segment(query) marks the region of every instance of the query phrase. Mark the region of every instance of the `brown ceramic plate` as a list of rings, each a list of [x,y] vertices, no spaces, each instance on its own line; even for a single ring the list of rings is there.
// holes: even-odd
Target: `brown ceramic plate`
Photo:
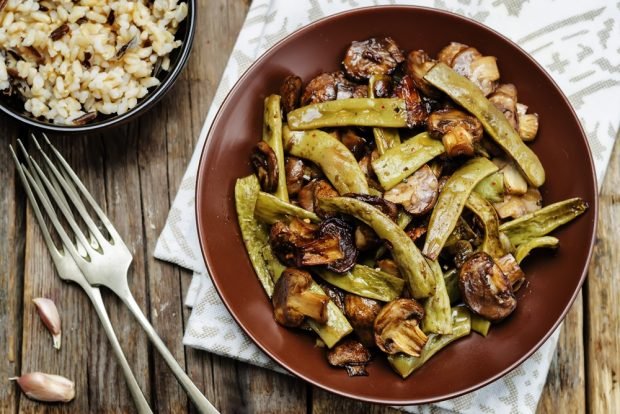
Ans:
[[[584,279],[592,248],[597,211],[596,185],[592,159],[583,131],[568,101],[541,67],[516,45],[497,33],[475,22],[450,13],[418,7],[388,6],[353,10],[324,19],[305,27],[286,38],[263,55],[243,76],[227,97],[215,119],[202,154],[197,181],[196,209],[199,235],[203,253],[215,285],[228,309],[239,324],[258,346],[289,371],[318,386],[341,395],[371,402],[394,404],[418,404],[450,398],[478,388],[506,374],[534,352],[556,328],[571,305]],[[546,167],[547,181],[541,190],[546,204],[580,195],[591,207],[581,218],[553,233],[561,240],[558,252],[535,252],[524,266],[530,283],[518,292],[518,308],[509,319],[493,328],[487,338],[474,334],[449,346],[406,380],[402,379],[391,370],[385,358],[378,358],[370,364],[367,377],[348,378],[344,370],[331,368],[312,336],[278,326],[273,319],[271,305],[256,277],[244,248],[236,218],[233,193],[235,180],[251,173],[248,156],[260,137],[264,96],[277,92],[284,77],[294,72],[307,82],[320,72],[337,70],[350,41],[385,35],[393,37],[403,50],[422,49],[434,55],[451,40],[475,46],[484,54],[497,56],[502,80],[517,85],[520,100],[540,115],[541,123],[538,137],[532,146]]]

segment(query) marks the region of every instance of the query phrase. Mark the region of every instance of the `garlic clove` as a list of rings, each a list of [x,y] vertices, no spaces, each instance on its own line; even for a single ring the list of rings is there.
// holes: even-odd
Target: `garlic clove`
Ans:
[[[52,335],[54,348],[59,349],[61,348],[61,323],[59,314],[56,305],[51,299],[45,298],[34,298],[33,302],[42,321]]]
[[[74,382],[62,376],[49,374],[38,372],[33,372],[17,377],[9,378],[9,380],[15,380],[27,397],[35,400],[47,402],[68,402],[74,399],[75,395],[75,386]]]

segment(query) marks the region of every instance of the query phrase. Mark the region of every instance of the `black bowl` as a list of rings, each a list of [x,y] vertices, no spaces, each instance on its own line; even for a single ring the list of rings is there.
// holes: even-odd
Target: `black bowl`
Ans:
[[[29,126],[45,130],[66,133],[82,133],[103,130],[135,119],[145,113],[155,105],[172,87],[187,63],[193,43],[196,25],[196,0],[186,0],[188,7],[188,13],[186,19],[179,26],[174,39],[183,41],[181,45],[170,53],[170,71],[161,71],[157,77],[161,83],[155,88],[150,90],[146,96],[140,99],[135,107],[121,115],[105,115],[99,114],[95,120],[84,125],[58,125],[41,118],[36,118],[23,108],[23,101],[13,97],[7,97],[0,95],[0,111]]]

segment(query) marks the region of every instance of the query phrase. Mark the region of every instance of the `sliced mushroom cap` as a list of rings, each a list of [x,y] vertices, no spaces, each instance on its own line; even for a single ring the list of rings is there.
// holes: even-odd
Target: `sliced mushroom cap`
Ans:
[[[402,276],[398,267],[398,266],[394,260],[390,259],[383,259],[377,261],[377,265],[381,271],[385,272],[389,274],[397,277],[402,278]]]
[[[482,138],[483,132],[483,128],[481,123],[477,118],[457,109],[444,109],[435,111],[428,116],[427,129],[432,137],[439,139],[444,135],[453,130],[455,127],[460,126],[469,132],[474,142],[478,141]]]
[[[438,60],[444,63],[449,66],[453,66],[452,65],[453,60],[457,54],[469,47],[467,45],[456,42],[452,42],[445,47],[439,52],[438,56]]]
[[[279,173],[277,159],[275,153],[269,145],[265,141],[260,141],[256,146],[251,156],[251,162],[259,180],[262,190],[266,192],[274,192],[277,188]]]
[[[503,201],[492,204],[501,219],[512,217],[513,218],[518,218],[524,215],[541,209],[542,205],[542,197],[538,189],[532,188],[528,188],[527,192],[522,195],[505,195]]]
[[[345,294],[345,314],[363,344],[368,347],[375,347],[373,327],[375,319],[381,309],[382,305],[379,301],[352,294]]]
[[[301,105],[305,105],[340,99],[344,99],[354,97],[363,94],[363,88],[358,88],[358,85],[346,79],[342,71],[330,73],[323,73],[312,79],[306,86],[301,97]]]
[[[395,354],[401,352],[416,357],[418,357],[428,338],[420,328],[420,322],[424,316],[424,309],[418,302],[413,299],[407,299],[401,298],[390,302],[382,308],[375,320],[374,325],[375,341],[378,347],[384,352],[390,354]]]
[[[427,233],[427,225],[421,225],[410,228],[406,232],[407,235],[414,243]]]
[[[368,145],[365,139],[362,137],[352,129],[348,128],[341,136],[340,139],[343,144],[348,148],[358,161],[368,153]]]
[[[447,156],[452,158],[462,156],[473,156],[475,152],[475,143],[473,138],[469,131],[462,126],[456,126],[442,137],[442,142],[445,148]]]
[[[470,79],[472,72],[471,63],[475,60],[482,57],[481,53],[475,48],[471,47],[466,47],[468,48],[463,49],[456,54],[452,60],[451,66],[457,73]]]
[[[300,159],[292,156],[288,156],[285,163],[286,181],[288,194],[292,196],[298,194],[303,186],[304,180],[304,162]]]
[[[355,264],[359,253],[353,240],[353,226],[340,218],[332,217],[321,222],[319,229],[319,233],[320,239],[328,238],[336,238],[339,244],[339,248],[342,253],[343,258],[327,263],[327,269],[339,273],[343,273],[349,271]]]
[[[329,299],[326,295],[314,293],[309,290],[313,281],[311,275],[307,272],[293,268],[286,268],[275,285],[272,300],[275,320],[281,325],[289,327],[296,327],[300,326],[306,316],[311,318],[320,323],[327,323],[327,306]]]
[[[373,38],[363,41],[354,41],[347,51],[343,63],[347,74],[352,78],[358,80],[366,79],[373,75],[388,74],[392,73],[398,64],[404,61],[405,59],[399,47],[391,37],[381,38],[382,39]]]
[[[330,365],[338,367],[343,367],[346,369],[349,376],[367,376],[368,374],[365,369],[366,364],[370,361],[371,355],[368,349],[361,343],[351,339],[347,339],[334,347],[327,353],[327,358]]]
[[[337,307],[344,313],[345,311],[344,302],[345,298],[345,294],[343,291],[336,287],[327,283],[321,283],[320,285],[324,292]]]
[[[482,252],[478,252],[471,256],[461,267],[459,275],[459,287],[463,300],[472,311],[493,322],[499,321],[505,318],[515,310],[517,303],[510,282],[489,254]]]
[[[328,181],[321,179],[315,179],[303,186],[298,195],[298,201],[300,206],[306,210],[314,212],[320,216],[325,218],[325,214],[318,208],[318,198],[324,198],[335,197],[339,196],[338,192],[334,189]]]
[[[473,246],[469,241],[465,240],[459,240],[450,246],[449,250],[453,257],[455,268],[460,269],[463,265],[469,258],[474,252]]]
[[[397,219],[398,213],[398,209],[397,205],[381,197],[363,194],[349,193],[344,195],[347,197],[353,198],[371,205],[376,208],[389,217],[394,221]]]
[[[395,97],[404,99],[407,113],[407,126],[410,128],[420,127],[426,125],[429,112],[429,109],[425,101],[424,102],[415,86],[413,79],[409,75],[405,75],[395,87],[393,93]]]
[[[441,96],[440,92],[426,81],[424,77],[429,70],[435,65],[436,61],[430,58],[426,52],[422,50],[415,50],[408,53],[406,64],[406,73],[411,76],[417,88],[426,96],[437,99]]]
[[[525,281],[525,274],[519,265],[516,259],[512,254],[509,253],[499,258],[495,259],[496,263],[508,279],[511,285],[514,293],[518,290],[522,285]]]
[[[359,223],[356,228],[354,235],[354,239],[356,248],[361,251],[367,251],[376,248],[380,245],[381,241],[378,237],[373,229],[364,223]]]
[[[519,113],[519,104],[517,104],[517,110],[518,130],[519,134],[523,141],[527,141],[526,142],[534,140],[537,134],[539,125],[538,118],[538,114],[534,113],[529,114],[527,113]]]
[[[495,91],[498,81],[500,77],[499,70],[497,66],[496,58],[493,56],[485,56],[472,60],[470,67],[471,71],[470,80],[479,87],[485,96],[487,96]]]
[[[428,165],[424,165],[413,174],[402,182],[391,189],[384,194],[384,199],[403,206],[405,210],[414,215],[423,215],[430,211],[434,206],[438,196],[438,190],[439,186],[437,178],[431,169]]]
[[[373,94],[375,98],[388,98],[392,93],[392,80],[390,76],[386,75],[376,75],[373,86]]]
[[[512,84],[503,84],[498,86],[494,93],[491,94],[488,99],[502,112],[513,128],[518,129],[517,120],[517,92],[516,87]]]
[[[281,102],[282,107],[285,114],[295,109],[299,106],[300,99],[302,86],[302,81],[300,77],[295,75],[289,75],[284,79],[283,83],[280,88]]]

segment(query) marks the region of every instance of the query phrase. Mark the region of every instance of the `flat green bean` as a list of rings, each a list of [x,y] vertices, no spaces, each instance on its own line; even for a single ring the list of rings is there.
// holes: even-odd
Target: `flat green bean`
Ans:
[[[367,298],[388,302],[396,299],[400,296],[405,284],[404,280],[373,268],[357,264],[350,271],[342,274],[335,273],[325,269],[313,269],[314,272],[325,281],[343,290]]]
[[[505,189],[504,182],[504,177],[503,173],[498,171],[492,174],[485,178],[474,188],[474,192],[479,194],[488,201],[492,203],[500,202],[504,200],[504,193]]]
[[[479,119],[485,130],[495,141],[516,163],[525,175],[530,184],[539,188],[545,181],[545,171],[540,161],[536,155],[523,141],[516,130],[512,127],[503,113],[485,97],[481,90],[471,81],[460,75],[444,63],[439,62],[430,69],[424,77],[425,80],[444,92],[457,103],[467,110]]]
[[[497,258],[504,256],[506,253],[502,246],[499,236],[499,220],[496,212],[492,205],[479,194],[475,192],[471,192],[466,202],[465,206],[475,214],[480,220],[484,228],[484,236],[483,241],[479,249],[487,253],[492,257]]]
[[[444,147],[441,141],[432,139],[427,132],[423,132],[386,151],[385,153],[372,162],[373,169],[385,191],[390,189],[415,172],[426,163],[445,151]]]
[[[547,206],[539,210],[503,224],[499,228],[501,232],[504,232],[514,246],[525,243],[531,239],[540,237],[546,235],[558,227],[574,219],[585,212],[589,204],[580,198],[571,198]]]
[[[319,198],[319,206],[322,210],[327,212],[348,214],[360,220],[372,228],[379,237],[390,243],[394,259],[398,266],[401,274],[407,282],[412,296],[417,299],[429,297],[434,293],[435,287],[434,275],[427,262],[413,242],[400,227],[387,216],[369,204],[349,197]]]
[[[263,139],[271,148],[274,152],[277,160],[278,170],[278,181],[275,196],[287,203],[289,200],[286,183],[285,164],[282,139],[282,119],[280,103],[281,99],[280,95],[271,95],[265,98],[264,105]]]
[[[405,102],[401,99],[391,98],[372,99],[368,98],[352,98],[329,101],[308,105],[289,112],[287,116],[288,126],[293,130],[304,130],[328,127],[357,126],[395,128],[407,127],[407,123]]]
[[[550,236],[544,236],[531,239],[523,243],[518,246],[515,253],[515,257],[516,261],[520,264],[524,258],[528,256],[531,251],[536,248],[557,248],[559,244],[559,240],[557,238]]]
[[[321,324],[310,318],[306,321],[313,331],[315,331],[327,346],[329,348],[331,348],[344,337],[351,333],[353,329],[346,317],[334,302],[330,300],[327,306],[327,321],[325,324]],[[316,293],[325,295],[325,291],[316,283],[314,281],[310,287],[310,291]]]
[[[446,334],[452,333],[452,314],[450,306],[450,298],[448,294],[442,270],[438,262],[427,260],[428,263],[435,277],[436,286],[434,294],[425,300],[424,307],[424,317],[422,321],[422,328],[425,333]]]
[[[272,224],[278,221],[289,221],[292,216],[303,220],[306,219],[316,223],[320,222],[320,218],[314,213],[289,203],[283,201],[273,195],[260,191],[256,201],[254,216],[260,221],[267,224]]]
[[[413,217],[409,214],[403,210],[399,210],[396,222],[399,227],[404,230],[411,221],[412,221]],[[383,243],[377,250],[375,254],[375,259],[379,259],[387,252],[387,247]]]
[[[394,128],[373,128],[373,133],[377,149],[380,155],[384,154],[388,149],[400,144],[401,141],[398,129]],[[369,97],[375,99],[374,88],[375,83],[379,80],[390,82],[390,77],[386,75],[374,75],[370,77],[368,89],[369,93]]]
[[[284,126],[283,136],[286,149],[291,155],[307,159],[318,165],[331,183],[341,195],[348,193],[368,194],[369,190],[366,178],[355,158],[345,145],[332,136],[320,130],[302,131],[292,131]]]
[[[487,336],[491,326],[491,322],[488,320],[472,312],[471,315],[471,330],[476,332],[485,337]]]
[[[430,219],[427,234],[423,251],[424,255],[432,260],[436,260],[446,241],[454,229],[461,214],[467,199],[475,186],[485,177],[498,170],[497,166],[487,159],[482,157],[477,157],[468,161],[461,167],[453,173],[444,186],[438,198]]]
[[[450,300],[450,304],[453,305],[461,301],[461,294],[459,288],[459,272],[455,269],[449,269],[444,275],[444,280],[447,292]]]

